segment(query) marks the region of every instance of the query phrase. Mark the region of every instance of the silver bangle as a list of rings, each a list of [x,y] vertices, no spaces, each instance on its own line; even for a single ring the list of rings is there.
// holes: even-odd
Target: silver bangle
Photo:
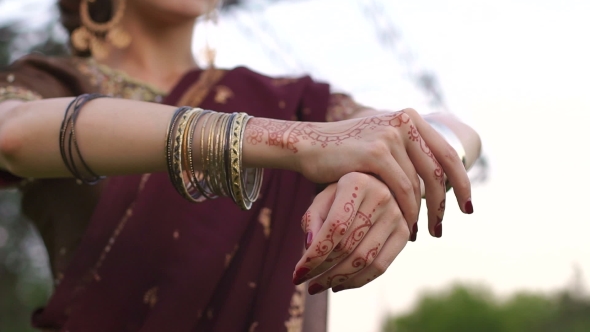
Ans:
[[[430,124],[432,128],[436,130],[447,142],[456,152],[464,166],[466,166],[466,153],[464,147],[462,143],[456,134],[447,126],[439,122],[430,119],[426,119],[426,122]]]

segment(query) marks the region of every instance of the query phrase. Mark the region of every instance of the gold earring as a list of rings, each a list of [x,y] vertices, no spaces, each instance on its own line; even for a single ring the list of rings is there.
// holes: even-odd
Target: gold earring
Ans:
[[[108,55],[108,44],[120,49],[127,47],[131,41],[131,36],[119,26],[124,14],[125,8],[125,0],[113,0],[116,7],[113,15],[110,21],[103,23],[96,23],[90,16],[88,3],[96,0],[82,0],[80,6],[80,12],[81,26],[72,32],[72,46],[79,51],[90,51],[93,56],[98,60],[103,59]]]

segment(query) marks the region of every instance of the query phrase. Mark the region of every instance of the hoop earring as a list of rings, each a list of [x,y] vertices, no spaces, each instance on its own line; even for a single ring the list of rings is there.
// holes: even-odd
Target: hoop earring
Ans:
[[[109,52],[109,44],[120,49],[125,48],[131,43],[131,36],[119,26],[124,15],[125,7],[125,0],[112,0],[116,6],[114,13],[110,21],[103,23],[96,23],[90,16],[88,2],[95,2],[95,0],[82,0],[80,6],[80,12],[81,26],[73,31],[71,38],[73,47],[79,51],[90,51],[94,58],[100,60],[105,58]]]

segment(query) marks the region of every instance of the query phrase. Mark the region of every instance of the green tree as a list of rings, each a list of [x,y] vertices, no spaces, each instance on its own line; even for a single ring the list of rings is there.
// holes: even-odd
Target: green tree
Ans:
[[[513,295],[505,301],[501,301],[490,291],[482,286],[454,285],[448,290],[423,294],[411,312],[387,319],[383,328],[383,332],[465,332],[469,331],[490,332],[575,332],[590,331],[590,299],[581,295],[580,291],[563,290],[553,295],[538,294],[521,292]]]

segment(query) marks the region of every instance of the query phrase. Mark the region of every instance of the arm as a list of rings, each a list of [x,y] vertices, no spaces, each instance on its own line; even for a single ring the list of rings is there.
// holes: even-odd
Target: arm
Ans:
[[[102,175],[117,175],[159,172],[166,170],[165,149],[165,138],[170,118],[176,108],[152,103],[104,98],[91,101],[84,108],[76,125],[77,136],[85,159],[95,172]],[[26,102],[11,100],[0,103],[0,168],[23,177],[44,178],[71,177],[61,158],[58,141],[60,128],[64,112],[72,98],[55,98],[36,101]],[[291,169],[298,164],[293,162],[295,155],[284,149],[268,149],[261,145],[253,145],[244,143],[244,166]],[[200,167],[198,154],[195,167]],[[200,143],[195,139],[195,146]],[[196,153],[201,150],[195,148]]]

